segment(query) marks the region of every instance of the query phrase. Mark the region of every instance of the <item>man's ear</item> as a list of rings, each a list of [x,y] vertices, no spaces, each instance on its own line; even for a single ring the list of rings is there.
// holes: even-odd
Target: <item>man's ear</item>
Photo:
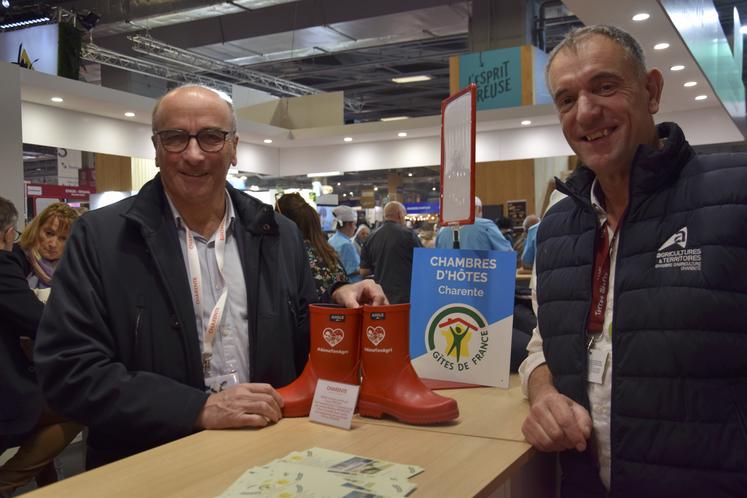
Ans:
[[[648,109],[650,114],[656,114],[659,109],[660,101],[663,88],[663,74],[657,69],[653,69],[647,73],[645,85],[648,92]]]

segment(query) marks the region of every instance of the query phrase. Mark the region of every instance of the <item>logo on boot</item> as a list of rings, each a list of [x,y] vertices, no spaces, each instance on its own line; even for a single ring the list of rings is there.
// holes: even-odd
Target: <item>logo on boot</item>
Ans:
[[[464,304],[447,305],[438,310],[431,318],[427,326],[426,346],[438,365],[447,370],[467,371],[478,364],[486,357],[490,338],[485,319],[478,310]]]
[[[335,329],[327,328],[323,330],[322,336],[329,346],[333,348],[343,340],[344,336],[344,331],[341,329]]]
[[[380,326],[374,327],[370,325],[367,329],[366,334],[369,340],[374,346],[378,346],[385,337],[386,333],[384,328]]]

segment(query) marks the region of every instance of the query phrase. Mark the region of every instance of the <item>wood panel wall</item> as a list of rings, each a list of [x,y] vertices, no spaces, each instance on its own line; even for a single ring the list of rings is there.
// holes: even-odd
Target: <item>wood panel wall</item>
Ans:
[[[112,191],[128,191],[132,190],[132,177],[131,158],[129,157],[95,153],[96,187],[97,192]]]
[[[507,200],[526,199],[527,203],[528,214],[532,213],[535,201],[534,180],[534,159],[502,161],[476,163],[475,172],[475,188],[476,194],[481,200],[483,205],[503,204],[505,214]]]

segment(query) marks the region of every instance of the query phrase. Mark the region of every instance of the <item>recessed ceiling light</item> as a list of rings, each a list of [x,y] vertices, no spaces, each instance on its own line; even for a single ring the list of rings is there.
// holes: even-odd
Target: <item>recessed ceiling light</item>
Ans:
[[[696,100],[698,101],[707,99],[709,97],[706,95],[699,95],[695,97],[695,101]]]
[[[337,182],[337,186],[341,186],[341,182]]]
[[[522,126],[528,126],[532,124],[533,123],[529,120],[522,120],[521,123]]]
[[[129,112],[129,111],[124,113],[124,116],[129,118],[134,117],[135,117],[135,113],[133,112]]]
[[[355,193],[351,191],[349,194],[351,196],[355,195],[353,194]]]
[[[392,117],[386,117],[380,118],[380,121],[384,122],[401,120],[408,119],[408,116],[396,116]]]
[[[343,197],[347,197],[347,194],[345,193],[343,193]]]
[[[663,50],[669,48],[670,44],[665,42],[660,42],[662,43],[658,43],[652,47],[656,50]]]
[[[345,142],[349,142],[353,141],[353,138],[351,137],[344,137],[343,141]]]
[[[376,191],[378,191],[378,187],[376,186],[374,186],[373,190]]]
[[[408,174],[408,177],[412,177],[413,175],[412,171],[411,173],[410,171]]]
[[[392,78],[392,81],[399,84],[413,83],[414,82],[428,81],[432,79],[432,77],[428,75],[413,75],[415,76],[399,77]]]
[[[52,102],[59,103],[63,102],[64,100],[63,98],[55,96],[50,99]]]
[[[436,189],[435,185],[433,188],[432,186],[432,191],[435,191]]]
[[[270,144],[273,143],[273,140],[271,139],[265,139],[262,141],[266,144]]]
[[[684,69],[686,67],[683,65],[675,65],[669,68],[671,69],[669,70],[674,71],[680,71]]]
[[[408,136],[407,132],[399,132],[397,136],[400,137],[406,137]]]
[[[644,21],[650,18],[650,14],[643,12],[635,14],[632,18],[632,20],[638,22]]]
[[[693,87],[697,85],[697,82],[695,81],[688,81],[683,84],[684,87]]]

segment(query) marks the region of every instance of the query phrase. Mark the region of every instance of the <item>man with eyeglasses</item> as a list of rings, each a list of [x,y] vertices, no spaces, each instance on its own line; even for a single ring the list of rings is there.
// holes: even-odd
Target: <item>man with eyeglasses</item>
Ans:
[[[89,426],[87,464],[90,468],[190,434],[197,430],[269,425],[280,420],[283,401],[275,389],[293,381],[304,366],[308,351],[308,304],[316,300],[316,292],[299,231],[292,222],[260,202],[225,183],[229,166],[237,164],[236,118],[230,103],[216,92],[201,86],[184,86],[168,93],[158,101],[153,112],[153,142],[160,174],[144,186],[137,196],[87,214],[78,222],[68,242],[63,262],[55,275],[54,290],[41,326],[35,353],[42,386],[51,404],[67,415]],[[332,287],[326,299],[352,307],[364,302],[385,303],[382,289],[371,282]]]

